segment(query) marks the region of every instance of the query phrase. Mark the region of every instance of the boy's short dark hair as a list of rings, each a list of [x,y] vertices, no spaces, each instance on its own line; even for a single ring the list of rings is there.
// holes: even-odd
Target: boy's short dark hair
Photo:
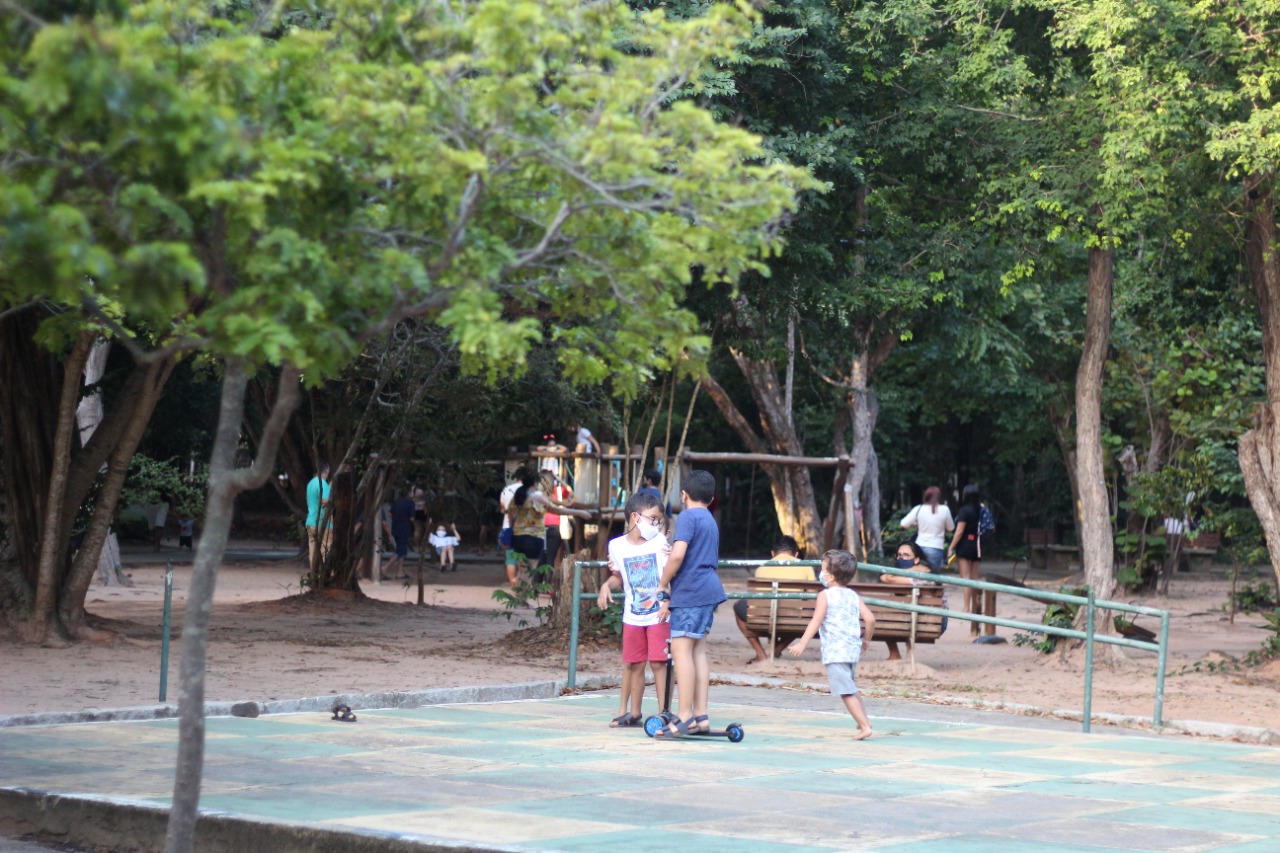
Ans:
[[[660,486],[662,477],[661,473],[655,469],[650,469],[645,471],[643,477],[644,481],[647,486],[658,487]]]
[[[715,496],[715,483],[713,475],[709,472],[704,470],[693,470],[683,478],[682,489],[692,501],[705,504],[710,502]]]
[[[797,555],[801,552],[797,542],[792,536],[785,535],[781,535],[775,538],[771,549],[774,554],[785,552]]]
[[[661,508],[661,502],[659,498],[651,493],[647,492],[635,492],[626,500],[625,510],[628,520],[633,513],[642,513],[649,509]]]
[[[857,571],[857,562],[855,557],[849,552],[845,550],[833,550],[826,551],[822,560],[827,563],[826,569],[838,585],[846,586],[854,581]]]

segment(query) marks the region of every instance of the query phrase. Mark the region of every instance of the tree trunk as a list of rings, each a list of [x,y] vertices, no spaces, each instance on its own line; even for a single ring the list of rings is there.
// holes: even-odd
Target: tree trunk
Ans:
[[[794,480],[789,480],[788,466],[762,464],[761,468],[768,478],[780,529],[784,534],[795,536],[802,549],[815,549],[821,546],[821,532],[819,528],[818,536],[807,543],[805,539],[805,527],[801,515],[788,499],[788,485],[792,494],[804,494],[804,489],[797,491]],[[701,384],[729,424],[739,436],[749,452],[763,454],[779,454],[785,452],[768,444],[749,424],[725,391],[712,376],[703,379]],[[816,516],[816,501],[810,483],[807,492],[814,506],[812,515]],[[803,469],[807,480],[807,469]]]
[[[1275,210],[1272,192],[1274,177],[1269,175],[1252,175],[1246,186],[1245,258],[1260,317],[1262,331],[1267,397],[1266,402],[1255,410],[1253,428],[1240,436],[1238,449],[1239,461],[1249,500],[1262,526],[1276,579],[1280,586],[1280,260],[1277,255]]]
[[[64,365],[48,490],[45,496],[44,514],[39,565],[35,593],[34,609],[27,621],[19,625],[19,631],[27,642],[42,643],[49,639],[50,630],[55,629],[61,641],[68,639],[55,618],[60,576],[59,568],[63,566],[69,545],[69,531],[63,528],[62,521],[73,440],[76,433],[75,412],[79,401],[80,377],[93,345],[94,333],[80,332]]]
[[[1078,514],[1081,533],[1081,559],[1086,580],[1098,598],[1110,598],[1114,589],[1113,542],[1103,461],[1101,433],[1101,410],[1103,379],[1109,344],[1112,305],[1114,256],[1111,250],[1094,247],[1089,250],[1088,285],[1084,347],[1078,368],[1075,393],[1076,407],[1076,459],[1079,494]]]
[[[4,546],[3,561],[0,565],[0,603],[9,625],[19,625],[30,618],[34,605],[46,504],[45,498],[53,466],[53,440],[63,372],[56,357],[33,341],[43,314],[33,307],[0,317],[0,450],[0,480],[4,485],[3,526],[0,539]]]
[[[196,816],[200,793],[205,735],[204,688],[209,626],[217,573],[228,541],[235,498],[239,492],[259,486],[274,472],[275,452],[286,424],[299,401],[298,372],[288,366],[282,372],[279,392],[258,443],[257,455],[249,469],[236,469],[235,460],[243,414],[247,379],[245,364],[238,360],[229,360],[225,367],[219,419],[211,455],[208,498],[202,532],[196,550],[183,628],[179,685],[179,744],[173,796],[165,843],[165,853],[190,853],[193,847]]]
[[[33,642],[75,637],[83,628],[84,600],[101,547],[108,533],[119,489],[108,484],[96,495],[100,511],[91,516],[76,564],[88,566],[82,571],[71,564],[69,546],[71,530],[104,465],[115,452],[125,469],[173,365],[171,359],[135,365],[119,392],[105,405],[105,415],[86,441],[76,415],[81,399],[80,352],[62,362],[35,343],[34,337],[42,316],[30,309],[0,319],[0,441],[4,446],[2,475],[8,503],[6,522],[12,542],[11,553],[0,564],[0,604],[9,622]],[[71,437],[78,433],[84,445],[77,449]],[[131,428],[137,433],[128,443],[122,440]]]
[[[58,605],[59,618],[70,636],[79,636],[84,628],[84,602],[113,518],[133,455],[144,434],[156,405],[175,365],[175,360],[171,357],[146,364],[142,371],[145,380],[132,396],[121,395],[112,407],[123,414],[124,429],[120,433],[108,467],[106,478],[96,497],[93,514],[86,530],[84,540],[61,587]]]

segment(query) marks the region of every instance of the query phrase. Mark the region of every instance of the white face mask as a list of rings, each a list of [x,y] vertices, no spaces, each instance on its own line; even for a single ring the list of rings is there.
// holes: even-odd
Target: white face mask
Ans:
[[[659,532],[659,527],[642,518],[636,522],[636,527],[643,539],[647,541],[651,540],[657,536]]]
[[[442,536],[446,535],[446,530],[443,528],[439,528],[437,531],[437,535]]]

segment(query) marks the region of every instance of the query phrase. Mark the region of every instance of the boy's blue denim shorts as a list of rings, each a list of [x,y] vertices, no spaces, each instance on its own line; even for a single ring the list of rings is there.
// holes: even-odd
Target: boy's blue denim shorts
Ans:
[[[671,638],[688,637],[694,639],[700,639],[706,636],[713,624],[714,612],[718,604],[699,606],[670,608],[670,616]]]

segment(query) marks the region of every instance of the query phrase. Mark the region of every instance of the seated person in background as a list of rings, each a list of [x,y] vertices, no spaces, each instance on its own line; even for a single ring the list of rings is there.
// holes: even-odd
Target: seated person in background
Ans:
[[[806,566],[778,566],[770,564],[799,560],[799,547],[794,537],[783,535],[776,539],[771,550],[771,560],[757,569],[754,575],[755,579],[787,581],[818,581],[813,568]],[[747,662],[748,666],[766,660],[767,656],[759,638],[747,626],[749,599],[737,599],[734,603],[734,616],[739,629],[746,638],[755,653],[755,657]],[[798,633],[778,634],[776,653],[801,635]]]
[[[926,559],[924,550],[916,542],[904,542],[897,547],[895,564],[897,568],[920,572],[937,573],[938,569],[932,566]],[[907,585],[924,585],[929,582],[891,574],[882,574],[879,579],[881,583],[887,583]],[[902,660],[896,640],[886,640],[890,661]],[[945,633],[947,625],[947,617],[943,616],[941,633]],[[946,588],[943,584],[943,608],[947,607]]]

